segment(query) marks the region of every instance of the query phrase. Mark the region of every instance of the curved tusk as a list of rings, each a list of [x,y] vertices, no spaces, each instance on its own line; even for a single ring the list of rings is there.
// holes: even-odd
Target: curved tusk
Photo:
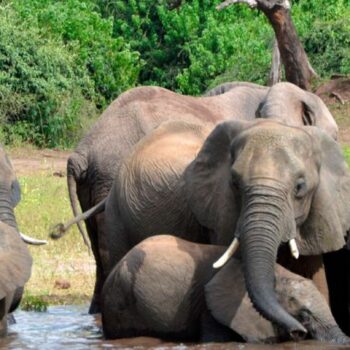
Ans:
[[[21,232],[19,232],[22,239],[25,243],[32,245],[44,245],[48,243],[46,240],[41,240],[33,238],[30,237],[26,235]]]
[[[299,251],[296,243],[296,240],[294,238],[289,241],[289,245],[292,256],[296,259],[298,259],[299,255]]]
[[[227,249],[223,255],[213,264],[213,268],[217,269],[218,268],[222,267],[233,255],[235,253],[239,246],[239,242],[237,238],[234,238],[233,242],[231,244]]]

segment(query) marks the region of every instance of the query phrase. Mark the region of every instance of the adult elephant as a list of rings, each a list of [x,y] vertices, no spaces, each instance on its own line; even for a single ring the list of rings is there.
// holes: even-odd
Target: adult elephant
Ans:
[[[19,233],[14,213],[14,208],[20,200],[20,187],[10,162],[3,148],[0,146],[0,235],[1,239],[0,244],[0,336],[6,335],[7,329],[7,315],[17,307],[21,299],[23,292],[23,287],[30,277],[31,271],[32,259],[28,250]]]
[[[177,341],[230,341],[265,342],[269,343],[289,339],[285,332],[262,317],[255,311],[247,294],[244,280],[242,262],[235,258],[218,271],[211,266],[224,252],[226,248],[221,246],[197,244],[169,235],[160,235],[146,239],[129,251],[114,268],[106,280],[102,295],[102,324],[105,337],[109,339],[139,336],[154,336]],[[304,326],[308,333],[308,337],[320,341],[341,344],[350,344],[350,339],[341,332],[334,319],[326,301],[311,281],[290,272],[278,264],[275,269],[276,281],[276,293],[282,305],[291,314]]]
[[[314,127],[289,127],[277,122],[262,120],[253,122],[223,122],[212,131],[201,124],[191,124],[184,122],[172,122],[164,123],[139,142],[123,162],[106,202],[106,240],[109,250],[109,259],[105,261],[111,268],[135,245],[148,236],[168,232],[180,237],[198,242],[207,242],[228,246],[235,237],[233,246],[240,240],[243,264],[248,293],[256,309],[264,316],[290,333],[305,330],[277,302],[274,292],[274,266],[280,244],[289,242],[293,255],[316,255],[340,249],[344,246],[346,233],[350,226],[350,214],[346,206],[350,199],[350,175],[339,145],[325,133]]]
[[[284,122],[288,125],[317,125],[336,139],[338,128],[330,112],[321,100],[315,95],[305,91],[289,83],[279,83],[270,88],[248,83],[232,83],[229,87],[225,86],[225,92],[221,89],[212,90],[211,97],[193,97],[180,95],[159,87],[142,87],[129,90],[116,99],[106,110],[92,128],[82,140],[68,159],[67,170],[68,189],[74,216],[78,213],[78,201],[83,211],[90,209],[106,197],[112,185],[113,180],[122,160],[137,142],[163,122],[169,120],[182,120],[190,122],[203,122],[213,126],[224,120],[235,120],[240,119],[251,120],[257,117],[276,119]],[[96,261],[96,280],[94,294],[90,309],[90,313],[99,312],[99,297],[103,281],[107,277],[101,262],[107,259],[108,249],[104,241],[104,228],[105,224],[104,213],[100,213],[96,216],[85,221],[89,239],[84,238],[87,244],[91,243],[92,250]],[[80,230],[84,236],[84,229],[79,225]]]

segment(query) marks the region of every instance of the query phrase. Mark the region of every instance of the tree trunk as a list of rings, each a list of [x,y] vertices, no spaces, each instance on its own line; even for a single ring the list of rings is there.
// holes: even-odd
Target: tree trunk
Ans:
[[[286,80],[298,86],[303,89],[308,90],[310,87],[310,82],[313,76],[313,70],[310,69],[310,65],[304,49],[298,37],[288,9],[279,6],[275,6],[270,10],[263,10],[264,13],[268,18],[275,32],[283,64],[285,68],[285,72]]]
[[[273,47],[272,62],[271,68],[270,72],[268,85],[271,86],[281,81],[282,77],[281,62],[281,58],[278,46],[278,43],[276,39],[275,39]]]
[[[281,57],[285,70],[286,80],[296,85],[305,90],[309,90],[312,77],[316,75],[309,62],[304,49],[299,39],[290,14],[290,4],[288,0],[226,0],[217,7],[220,10],[234,3],[246,3],[252,8],[257,8],[265,14],[273,28],[276,36]]]

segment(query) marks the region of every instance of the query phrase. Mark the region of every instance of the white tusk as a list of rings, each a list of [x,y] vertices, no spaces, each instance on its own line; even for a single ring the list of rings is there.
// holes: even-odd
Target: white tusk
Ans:
[[[296,243],[296,240],[294,238],[289,241],[289,245],[292,256],[296,259],[298,259],[299,255],[299,251]]]
[[[41,240],[33,238],[30,237],[26,235],[21,232],[19,232],[22,239],[25,243],[33,245],[43,245],[47,244],[47,241],[45,240]]]
[[[234,238],[233,242],[231,244],[227,249],[223,255],[213,264],[213,268],[217,269],[218,268],[222,267],[233,255],[235,253],[239,246],[239,242],[237,238]]]

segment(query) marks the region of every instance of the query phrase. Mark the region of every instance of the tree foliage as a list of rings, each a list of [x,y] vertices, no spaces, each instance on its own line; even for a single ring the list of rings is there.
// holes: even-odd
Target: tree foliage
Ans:
[[[94,112],[94,107],[92,101],[94,94],[92,81],[83,69],[75,64],[75,56],[68,52],[63,45],[55,40],[42,38],[37,28],[33,27],[29,28],[24,25],[13,11],[1,10],[0,15],[0,112],[3,136],[7,142],[13,142],[14,138],[24,141],[32,141],[39,145],[46,145],[50,146],[63,145],[76,133],[80,126],[82,113]]]
[[[138,51],[145,62],[140,74],[140,81],[144,84],[159,85],[188,94],[201,94],[217,76],[229,71],[238,79],[242,79],[263,82],[270,59],[269,47],[272,36],[272,31],[266,23],[264,17],[243,7],[222,12],[215,11],[215,6],[219,1],[203,0],[184,1],[182,6],[178,9],[173,11],[168,10],[167,1],[137,0],[127,1],[116,0],[112,3],[108,2],[109,10],[113,9],[113,14],[115,19],[114,32],[116,36],[122,35],[130,44],[132,49]],[[247,62],[247,56],[255,58]]]
[[[91,121],[109,103],[122,92],[136,85],[159,85],[186,94],[198,95],[217,84],[226,81],[239,80],[266,83],[270,66],[271,52],[274,36],[273,31],[263,15],[243,5],[232,6],[221,12],[214,10],[220,0],[184,0],[178,9],[170,11],[168,0],[2,0],[0,6],[0,129],[6,141],[11,142],[17,139],[47,146],[68,146],[74,144],[87,120]],[[320,76],[326,78],[335,73],[350,74],[350,4],[348,0],[294,0],[292,10],[292,17],[312,65]]]
[[[13,0],[0,7],[0,96],[1,106],[0,111],[3,138],[8,142],[12,142],[16,139],[22,141],[29,141],[41,146],[68,146],[74,144],[86,119],[95,117],[98,109],[104,108],[109,102],[123,91],[136,84],[141,63],[138,53],[131,51],[123,39],[112,37],[112,19],[103,19],[95,9],[94,2],[82,2],[78,0],[57,1],[53,0],[35,0],[29,1]]]

